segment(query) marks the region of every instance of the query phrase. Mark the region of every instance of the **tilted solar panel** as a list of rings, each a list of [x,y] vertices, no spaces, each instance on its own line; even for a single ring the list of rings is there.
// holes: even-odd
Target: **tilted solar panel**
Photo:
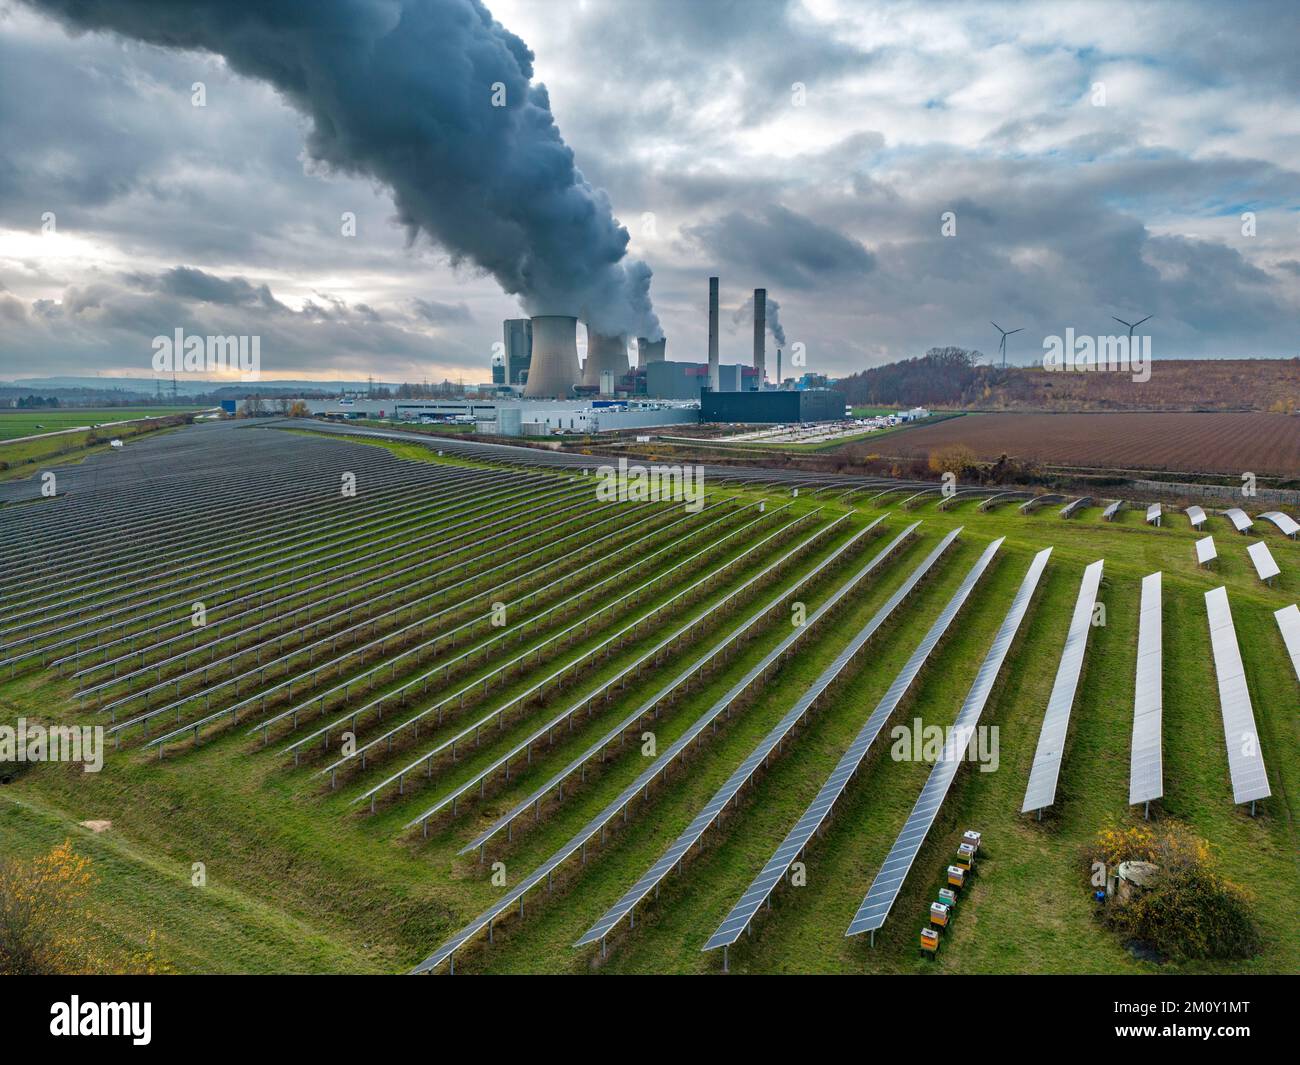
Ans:
[[[1298,678],[1300,681],[1300,608],[1293,604],[1275,612],[1275,616],[1285,644],[1287,653]]]
[[[1186,508],[1186,512],[1193,527],[1198,528],[1208,519],[1203,508],[1197,505],[1193,505]]]
[[[1248,546],[1248,553],[1260,579],[1266,581],[1279,575],[1281,571],[1266,544],[1261,541]]]
[[[1046,710],[1021,812],[1031,812],[1051,806],[1055,799],[1058,777],[1068,731],[1069,719],[1091,627],[1096,595],[1102,575],[1103,562],[1098,560],[1085,569],[1056,677]]]
[[[1212,536],[1208,536],[1197,541],[1196,546],[1197,559],[1198,565],[1202,565],[1217,558],[1217,553]]]
[[[962,751],[973,734],[1005,658],[1022,622],[1052,550],[1047,547],[1035,556],[999,629],[956,718],[952,732],[915,805],[845,934],[850,936],[876,930],[883,925],[959,768]]]
[[[1279,511],[1261,512],[1260,517],[1270,521],[1278,527],[1280,531],[1289,537],[1294,538],[1300,530],[1300,525],[1288,515]]]
[[[1226,588],[1220,587],[1205,593],[1205,598],[1218,686],[1228,759],[1235,803],[1240,804],[1267,797],[1271,794],[1260,746],[1251,703],[1227,595]]]
[[[1146,513],[1145,520],[1148,523],[1160,524],[1162,511],[1161,504],[1157,503],[1153,503],[1148,508]]]
[[[1253,527],[1253,522],[1247,514],[1239,508],[1229,508],[1223,512],[1231,521],[1238,532],[1244,533]]]
[[[1141,592],[1130,774],[1129,804],[1133,805],[1160,798],[1163,793],[1162,762],[1162,615],[1161,572],[1143,577]]]
[[[1117,500],[1107,506],[1103,512],[1103,518],[1108,521],[1113,519],[1123,506],[1125,501]]]

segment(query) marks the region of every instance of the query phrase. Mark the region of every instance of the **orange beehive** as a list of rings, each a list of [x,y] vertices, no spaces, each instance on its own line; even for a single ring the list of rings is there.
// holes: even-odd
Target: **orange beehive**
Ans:
[[[920,947],[924,952],[933,953],[937,952],[939,944],[939,935],[938,931],[932,928],[924,928],[920,934]]]

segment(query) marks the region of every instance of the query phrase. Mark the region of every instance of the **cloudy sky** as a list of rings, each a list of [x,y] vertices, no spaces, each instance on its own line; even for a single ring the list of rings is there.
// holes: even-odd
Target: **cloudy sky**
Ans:
[[[260,335],[264,377],[485,380],[502,319],[530,310],[574,313],[539,276],[598,259],[601,283],[636,259],[654,271],[649,292],[672,359],[705,357],[707,276],[722,276],[723,361],[748,360],[750,331],[744,306],[754,286],[766,285],[790,342],[806,345],[808,367],[837,375],[948,343],[996,351],[992,320],[1026,330],[1012,340],[1012,361],[1039,359],[1047,334],[1104,334],[1148,313],[1155,356],[1300,356],[1300,62],[1300,4],[882,3],[848,0],[496,0],[486,6],[503,28],[491,60],[531,69],[532,132],[479,149],[454,110],[460,53],[478,48],[405,30],[394,10],[473,13],[473,0],[325,0],[296,9],[354,16],[376,39],[375,91],[337,105],[357,125],[335,128],[328,50],[309,47],[312,86],[300,92],[269,63],[132,40],[131,19],[156,20],[153,4],[89,0],[105,24],[127,25],[127,35],[70,32],[58,17],[68,0],[0,2],[0,378],[97,374],[149,377],[154,335],[186,332]],[[475,191],[543,155],[550,176],[569,172],[545,112],[546,104],[584,182],[576,244],[493,252],[494,214],[521,210],[553,219],[553,205],[504,180],[494,200]],[[353,55],[337,58],[343,79],[367,68]],[[412,130],[441,144],[408,146]]]

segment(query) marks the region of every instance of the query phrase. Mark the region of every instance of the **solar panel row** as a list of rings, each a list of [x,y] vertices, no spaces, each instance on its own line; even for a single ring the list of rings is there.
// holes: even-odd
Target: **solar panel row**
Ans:
[[[852,639],[715,793],[686,828],[650,868],[574,945],[581,946],[601,940],[646,897],[701,839],[706,831],[801,719],[808,713],[817,700],[844,670],[949,547],[961,531],[960,527],[949,532]]]
[[[1112,521],[1124,505],[1124,500],[1115,500],[1104,509],[1103,514],[1103,518],[1108,521]]]
[[[1264,765],[1243,665],[1225,586],[1204,593],[1219,692],[1229,767],[1235,804],[1254,802],[1271,794]]]
[[[1091,628],[1096,595],[1102,575],[1103,562],[1099,560],[1089,565],[1084,572],[1062,655],[1044,718],[1021,812],[1032,812],[1051,806],[1055,799],[1060,767],[1067,736],[1071,710]]]
[[[1207,516],[1203,508],[1197,505],[1193,505],[1186,508],[1186,513],[1193,528],[1198,528],[1207,521]]]
[[[957,716],[952,732],[915,805],[846,932],[846,937],[874,931],[883,925],[955,777],[963,751],[972,736],[1010,647],[1022,622],[1052,550],[1047,547],[1035,556],[1000,627]]]
[[[1002,545],[1003,537],[989,544],[896,677],[809,806],[703,948],[707,951],[733,944],[749,925],[755,914],[826,819],[882,730]]]
[[[1158,572],[1144,577],[1141,586],[1134,710],[1131,756],[1129,800],[1130,805],[1149,802],[1163,795],[1162,757],[1162,575]]]

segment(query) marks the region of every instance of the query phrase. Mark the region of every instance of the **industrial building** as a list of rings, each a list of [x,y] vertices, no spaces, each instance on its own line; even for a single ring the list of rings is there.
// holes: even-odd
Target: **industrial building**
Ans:
[[[827,421],[843,419],[846,415],[844,393],[829,389],[808,389],[804,390],[775,390],[704,393],[701,400],[700,421],[708,422],[773,423]]]
[[[741,364],[724,365],[671,361],[665,360],[647,365],[645,372],[645,391],[647,396],[665,399],[698,401],[708,387],[711,372],[720,383],[720,390],[726,392],[753,390],[757,388],[757,372],[752,367]]]
[[[531,360],[532,344],[532,324],[530,319],[506,319],[503,324],[504,351],[503,358],[504,382],[498,382],[494,372],[493,382],[521,386],[526,383]]]

